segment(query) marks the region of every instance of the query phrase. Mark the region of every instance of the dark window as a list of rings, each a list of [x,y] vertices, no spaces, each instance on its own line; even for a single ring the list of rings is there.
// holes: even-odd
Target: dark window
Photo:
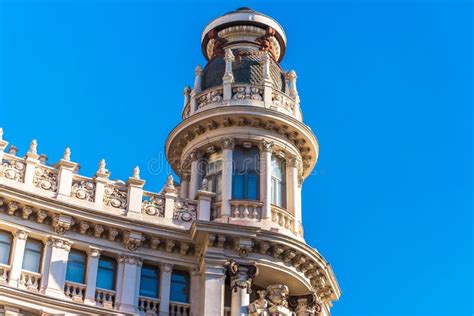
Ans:
[[[173,271],[171,278],[170,301],[184,303],[189,303],[190,289],[190,280],[188,272],[177,271]]]
[[[86,263],[87,257],[85,253],[81,251],[72,249],[69,254],[67,266],[66,279],[68,281],[85,284],[85,273]]]
[[[24,270],[35,272],[39,273],[40,271],[43,245],[41,241],[36,240],[32,239],[27,239],[26,243],[23,261],[22,268]]]
[[[159,298],[159,279],[160,271],[156,266],[143,265],[141,270],[140,287],[140,296],[144,296],[154,298]]]
[[[98,288],[109,290],[115,290],[116,266],[116,261],[112,258],[105,257],[101,257],[99,261],[96,286]]]
[[[258,149],[254,147],[250,148],[245,148],[240,146],[236,146],[233,152],[233,166],[232,189],[232,199],[259,200],[259,178],[258,174],[259,154]]]
[[[221,190],[222,168],[222,152],[210,154],[207,158],[207,162],[204,176],[208,181],[208,189],[212,192],[216,193],[215,200],[220,202],[221,198]]]
[[[0,263],[8,265],[10,260],[11,247],[12,243],[12,234],[8,232],[4,231],[0,231]]]

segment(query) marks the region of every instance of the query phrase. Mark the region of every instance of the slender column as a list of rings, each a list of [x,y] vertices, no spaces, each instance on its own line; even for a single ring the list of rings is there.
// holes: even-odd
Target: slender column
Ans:
[[[299,228],[301,224],[302,226],[302,180],[298,179],[295,196],[295,225],[297,225],[295,230],[299,235]],[[301,233],[301,237],[303,237],[302,231]]]
[[[67,264],[69,253],[72,243],[68,240],[67,240],[53,236],[49,238],[52,247],[51,250],[51,255],[50,262],[48,262],[49,268],[48,279],[44,293],[49,296],[60,298],[64,298],[64,287],[67,268]]]
[[[189,188],[190,174],[187,172],[183,172],[181,175],[180,180],[181,178],[180,196],[182,198],[188,198],[189,192]]]
[[[191,295],[190,299],[191,309],[191,315],[200,315],[200,306],[202,299],[202,280],[201,275],[199,271],[199,269],[192,269],[191,272],[191,280],[190,289]]]
[[[87,266],[86,275],[86,287],[84,303],[91,305],[95,305],[95,299],[96,285],[98,269],[98,265],[101,252],[101,250],[97,248],[93,247],[89,247],[87,254],[88,254]]]
[[[127,216],[132,216],[136,215],[141,214],[142,201],[143,197],[143,188],[145,181],[140,178],[140,171],[138,166],[136,166],[133,171],[133,175],[128,180],[128,192],[127,197],[128,201],[127,206]]]
[[[193,115],[196,110],[196,95],[200,93],[201,91],[201,82],[202,72],[202,68],[199,64],[195,69],[195,80],[193,89],[191,92],[191,94],[190,115]]]
[[[287,205],[287,210],[295,216],[294,229],[295,232],[298,232],[299,223],[301,220],[301,210],[298,206],[298,195],[299,191],[298,186],[299,186],[298,182],[298,172],[299,162],[295,156],[287,160],[287,179],[286,183]]]
[[[198,190],[197,194],[198,204],[198,210],[197,208],[198,214],[198,220],[206,221],[210,221],[211,219],[211,205],[212,199],[215,195],[215,193],[207,191],[202,190]]]
[[[231,278],[232,297],[231,308],[231,316],[244,316],[248,315],[248,306],[250,302],[250,297],[252,282],[257,273],[257,269],[255,265],[240,265],[234,262],[231,262],[228,267]]]
[[[232,83],[234,82],[234,78],[232,68],[232,64],[235,60],[235,58],[230,48],[225,49],[225,57],[224,55],[225,65],[225,72],[223,78],[223,100],[230,100],[232,97]]]
[[[188,198],[191,199],[195,199],[196,194],[199,188],[201,181],[201,177],[200,162],[203,155],[201,151],[197,149],[195,149],[190,153],[191,163],[191,175],[189,189],[189,194]]]
[[[11,263],[11,267],[8,285],[14,287],[18,287],[19,280],[21,275],[21,273],[26,242],[28,236],[28,232],[23,230],[17,230],[14,235],[13,245],[12,249],[13,249],[13,256]]]
[[[296,73],[293,69],[287,73],[287,80],[289,81],[290,85],[289,93],[291,97],[295,100],[295,104],[294,113],[300,120],[301,118],[300,101],[296,85],[296,81],[297,77]]]
[[[272,105],[272,96],[273,84],[270,73],[270,64],[271,60],[268,51],[265,51],[261,62],[263,69],[263,74],[264,96],[263,94],[264,104],[267,109],[268,108]]]
[[[40,289],[40,294],[44,294],[48,283],[50,263],[51,261],[52,247],[52,243],[51,238],[48,238],[42,242],[44,242],[42,265],[42,267],[43,267],[41,280]]]
[[[169,219],[173,219],[174,213],[175,203],[177,199],[177,191],[174,185],[174,180],[172,175],[168,175],[167,182],[165,188],[165,204],[164,217]]]
[[[137,282],[137,276],[140,277],[140,271],[142,263],[142,259],[138,257],[122,254],[119,259],[119,264],[123,266],[123,271],[121,281],[121,283],[116,286],[121,289],[120,292],[120,296],[117,297],[117,307],[119,311],[126,313],[138,313],[138,298],[137,294],[139,290],[139,282]]]
[[[203,309],[202,313],[197,315],[224,315],[224,298],[225,280],[226,276],[225,273],[226,269],[221,266],[206,266],[204,273],[204,290],[203,297],[204,295]]]
[[[160,282],[160,305],[159,307],[160,311],[160,315],[168,315],[169,313],[170,294],[171,282],[171,276],[173,268],[174,267],[170,264],[165,263],[160,266],[161,275]]]
[[[221,207],[221,217],[225,218],[231,216],[231,208],[230,201],[232,198],[232,187],[233,165],[233,159],[234,139],[230,138],[225,138],[221,140],[222,156],[222,181],[221,198],[222,202]]]
[[[189,86],[187,84],[183,90],[184,101],[183,108],[184,109],[189,102],[190,100],[190,96],[191,90]]]
[[[259,147],[260,149],[260,189],[261,201],[263,202],[261,219],[269,219],[271,216],[271,159],[274,143],[270,141],[266,140],[262,140]]]
[[[59,171],[58,178],[58,197],[63,196],[69,198],[71,194],[71,190],[73,178],[73,174],[77,167],[77,163],[71,162],[70,159],[71,152],[69,148],[66,148],[62,158],[58,164]]]

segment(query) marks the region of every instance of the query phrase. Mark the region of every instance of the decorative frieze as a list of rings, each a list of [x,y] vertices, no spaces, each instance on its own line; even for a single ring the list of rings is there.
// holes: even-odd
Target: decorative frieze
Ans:
[[[121,188],[109,185],[106,185],[104,191],[104,199],[103,201],[105,205],[110,206],[115,208],[126,209],[127,205],[127,192],[125,188]]]
[[[92,202],[94,201],[95,189],[95,185],[93,182],[85,180],[75,180],[77,181],[73,181],[71,192],[71,196],[81,200],[84,200]]]
[[[174,207],[173,215],[173,219],[188,222],[196,220],[197,216],[197,208],[196,204],[192,203],[191,202],[187,200],[180,199],[175,202]]]
[[[23,182],[26,167],[25,163],[13,157],[8,157],[8,158],[5,156],[2,163],[0,167],[0,177],[4,177],[11,180],[18,182]]]
[[[163,196],[151,194],[148,194],[148,200],[144,200],[142,203],[142,212],[145,214],[153,216],[164,217],[164,211],[165,201]]]
[[[58,187],[57,186],[58,179],[57,176],[57,170],[39,166],[35,168],[35,173],[33,179],[33,185],[44,190],[55,192],[57,192]]]

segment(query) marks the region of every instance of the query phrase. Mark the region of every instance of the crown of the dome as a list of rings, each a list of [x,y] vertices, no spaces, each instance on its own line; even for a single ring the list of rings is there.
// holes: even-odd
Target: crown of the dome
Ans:
[[[211,60],[215,57],[223,54],[224,48],[244,47],[268,51],[278,63],[283,58],[286,46],[286,36],[284,30],[275,20],[268,16],[246,7],[242,7],[221,16],[213,20],[207,25],[202,34],[201,44],[203,53],[207,60]]]

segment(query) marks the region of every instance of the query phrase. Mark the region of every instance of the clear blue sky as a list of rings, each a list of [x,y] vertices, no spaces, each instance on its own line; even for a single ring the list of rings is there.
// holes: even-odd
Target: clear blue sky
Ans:
[[[166,135],[180,120],[183,86],[193,82],[193,70],[197,63],[205,63],[200,51],[200,33],[210,19],[241,6],[249,6],[276,18],[287,31],[288,49],[282,67],[296,70],[305,121],[315,132],[320,142],[320,159],[315,172],[304,184],[303,199],[307,241],[321,251],[333,267],[343,292],[341,300],[334,305],[334,315],[471,315],[472,293],[472,39],[472,7],[469,2],[453,1],[235,1],[160,3],[156,1],[104,1],[0,1],[0,126],[4,126],[6,139],[20,148],[23,155],[31,138],[37,138],[40,151],[56,161],[66,146],[71,146],[73,160],[81,163],[81,174],[93,175],[102,156],[106,159],[113,178],[127,179],[135,165],[140,165],[149,190],[158,190],[165,181],[166,173],[152,174],[147,170],[147,163],[162,156]]]

